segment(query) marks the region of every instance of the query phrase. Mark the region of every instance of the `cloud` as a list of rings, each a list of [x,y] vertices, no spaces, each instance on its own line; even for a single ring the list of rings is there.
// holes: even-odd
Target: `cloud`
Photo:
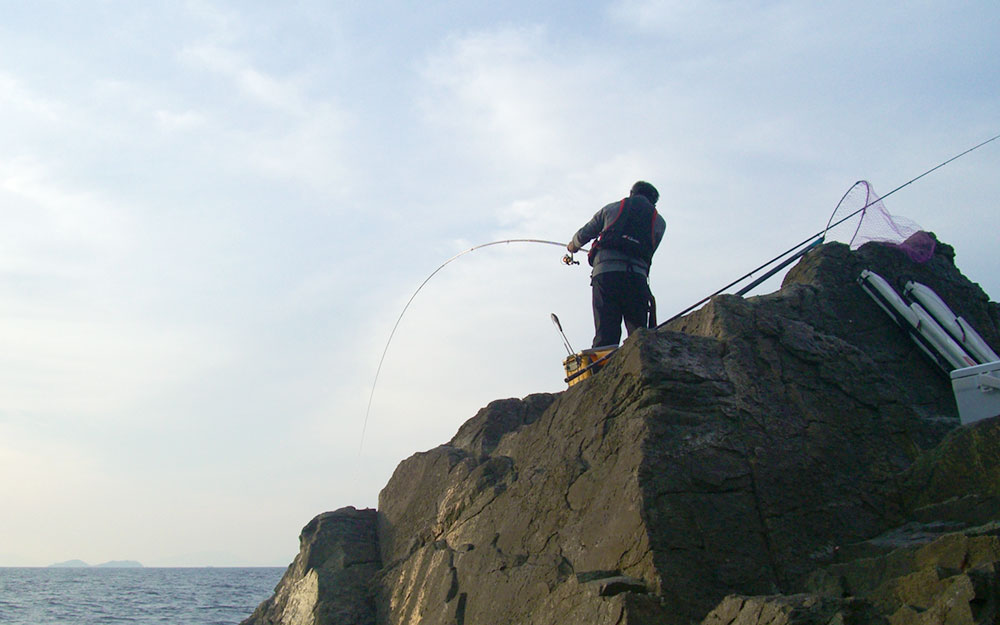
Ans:
[[[695,49],[714,58],[745,59],[759,59],[773,55],[776,51],[817,44],[817,36],[824,46],[830,42],[825,38],[826,30],[819,28],[825,17],[836,19],[839,8],[830,15],[821,7],[810,7],[788,2],[743,2],[736,0],[706,0],[695,4],[678,0],[617,0],[609,5],[608,12],[613,19],[639,32],[666,37],[670,43],[682,48]]]
[[[180,389],[182,380],[189,383],[225,361],[225,345],[209,336],[198,338],[196,330],[158,327],[151,323],[130,321],[111,311],[101,320],[98,311],[85,311],[71,304],[70,308],[35,310],[18,317],[9,316],[0,333],[5,352],[0,357],[0,393],[4,398],[3,409],[12,414],[52,414],[65,421],[85,420],[89,422],[124,421],[140,422],[174,418],[169,412],[167,396]],[[144,403],[157,396],[165,404],[154,409],[143,408]]]
[[[685,152],[692,145],[699,145],[702,138],[683,123],[678,108],[695,107],[660,84],[642,90],[641,70],[621,64],[621,58],[590,46],[553,47],[551,33],[544,27],[506,27],[453,36],[419,66],[423,82],[419,107],[428,126],[437,134],[437,151],[446,165],[473,176],[459,181],[474,187],[483,196],[503,199],[491,206],[491,229],[471,244],[511,236],[565,240],[604,204],[624,195],[637,178],[646,177],[666,186],[686,175],[705,175],[705,170]]]
[[[502,163],[505,169],[521,174],[572,167],[578,155],[577,129],[573,128],[573,118],[588,96],[601,81],[602,68],[583,59],[572,62],[549,46],[544,27],[502,29],[476,33],[450,39],[440,52],[429,58],[421,67],[421,76],[426,82],[426,89],[420,101],[425,119],[448,135],[450,141],[458,141],[460,149],[486,162]]]
[[[0,534],[19,537],[10,543],[19,553],[10,554],[17,560],[3,565],[41,566],[67,559],[59,552],[61,539],[52,537],[72,536],[73,531],[64,525],[64,519],[77,518],[77,513],[88,510],[92,495],[109,488],[108,476],[101,472],[91,453],[59,435],[57,428],[48,428],[37,436],[10,422],[10,416],[0,411],[0,477],[0,497],[5,503],[5,509],[17,513],[0,515]]]
[[[750,3],[731,0],[711,0],[695,4],[676,0],[619,0],[610,4],[609,13],[613,17],[638,29],[649,31],[666,32],[673,36],[691,39],[709,36],[725,39],[741,33],[751,32],[761,13],[761,7]]]
[[[214,44],[203,43],[186,47],[180,54],[182,61],[193,68],[216,75],[233,85],[243,97],[232,101],[230,109],[202,110],[198,112],[199,120],[210,116],[210,123],[216,131],[228,134],[237,155],[242,155],[253,170],[275,179],[302,182],[317,190],[339,197],[348,195],[353,187],[348,145],[351,116],[337,104],[330,90],[311,83],[306,77],[274,76],[256,67],[237,51]],[[235,113],[245,118],[258,118],[260,123],[248,125],[230,117]],[[306,93],[312,88],[320,95],[314,97]]]
[[[0,109],[8,112],[13,111],[50,123],[56,123],[65,116],[66,112],[65,108],[61,103],[34,92],[23,84],[17,77],[0,71]]]
[[[27,158],[0,162],[0,196],[5,206],[0,241],[0,326],[0,409],[15,415],[54,414],[60,419],[117,420],[135,418],[129,412],[147,397],[160,395],[225,360],[227,335],[155,308],[178,298],[177,284],[149,270],[168,263],[173,271],[181,270],[175,247],[166,251],[174,255],[167,259],[150,252],[148,227],[139,212],[97,192],[64,183],[46,165]]]
[[[229,81],[245,95],[253,99],[256,103],[283,113],[300,117],[307,113],[308,107],[301,94],[300,89],[293,81],[275,78],[254,67],[234,51],[215,44],[203,43],[188,46],[181,51],[179,59],[192,66],[219,75]]]
[[[18,513],[0,515],[0,534],[18,537],[14,553],[5,554],[4,566],[43,566],[75,557],[93,563],[114,559],[138,559],[147,565],[180,564],[204,566],[208,561],[221,565],[282,565],[294,555],[296,531],[317,509],[300,510],[286,494],[272,496],[271,505],[260,507],[257,490],[242,490],[250,474],[277,492],[282,488],[252,470],[232,468],[208,470],[178,461],[184,458],[183,449],[173,455],[173,462],[154,465],[155,455],[128,462],[127,471],[116,465],[113,454],[81,436],[86,427],[65,428],[53,424],[40,428],[37,422],[28,426],[0,419],[0,493],[6,508]],[[214,555],[212,560],[180,560],[183,554],[203,548],[205,536],[211,536],[212,548],[223,553]],[[262,533],[275,537],[265,546],[258,544]],[[248,510],[255,510],[252,523],[247,523]]]
[[[239,15],[232,11],[227,11],[220,4],[206,0],[184,0],[183,7],[186,13],[206,27],[212,35],[215,40],[230,42],[236,39],[241,29]]]
[[[206,125],[207,120],[204,114],[196,111],[189,110],[181,112],[175,112],[163,109],[155,110],[155,117],[158,124],[167,131],[186,131],[195,129]]]
[[[100,195],[88,190],[71,188],[61,184],[46,165],[34,158],[15,158],[0,162],[0,194],[5,200],[5,228],[0,234],[0,265],[6,265],[9,270],[19,268],[36,273],[46,273],[63,277],[83,275],[106,266],[129,248],[127,233],[131,227],[125,215]]]

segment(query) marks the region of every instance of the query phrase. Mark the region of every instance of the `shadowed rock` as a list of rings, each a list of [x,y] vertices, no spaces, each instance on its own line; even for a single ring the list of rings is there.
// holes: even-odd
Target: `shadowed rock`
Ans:
[[[379,567],[374,510],[359,510],[349,507],[318,515],[304,527],[300,536],[300,551],[276,588],[274,596],[262,603],[242,625],[323,625],[337,623],[366,625],[375,623],[374,606],[368,593],[368,583]]]
[[[888,621],[868,602],[855,599],[838,599],[815,595],[799,594],[787,596],[755,597],[729,596],[704,619],[703,625],[888,625]]]

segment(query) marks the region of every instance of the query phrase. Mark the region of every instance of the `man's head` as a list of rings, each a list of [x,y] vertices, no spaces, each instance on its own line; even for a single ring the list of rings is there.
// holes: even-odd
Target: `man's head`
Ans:
[[[647,198],[654,205],[657,203],[659,196],[657,189],[650,183],[643,181],[638,181],[631,187],[630,195],[641,195]]]

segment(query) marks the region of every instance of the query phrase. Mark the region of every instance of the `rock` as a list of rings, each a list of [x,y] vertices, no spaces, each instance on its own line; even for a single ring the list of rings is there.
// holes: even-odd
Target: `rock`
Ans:
[[[904,502],[911,515],[918,519],[936,519],[961,520],[967,524],[978,525],[993,519],[1000,519],[1000,462],[1000,417],[977,422],[951,432],[941,445],[918,459],[906,473],[903,489]]]
[[[635,444],[641,437],[642,419],[615,419],[581,404],[589,395],[578,392],[560,396],[533,425],[502,435],[492,455],[484,458],[449,444],[403,461],[379,497],[380,546],[386,567],[376,580],[380,622],[465,623],[557,622],[568,601],[585,601],[593,614],[620,614],[629,601],[620,596],[602,599],[576,582],[575,572],[604,570],[650,582],[654,577],[636,479],[641,452]]]
[[[580,585],[574,578],[556,588],[544,598],[534,611],[523,622],[530,625],[561,625],[583,623],[590,625],[644,625],[662,622],[664,607],[657,598],[644,593],[626,592],[610,595],[603,595],[599,593],[601,581],[595,581]]]
[[[805,594],[787,596],[748,597],[733,595],[726,598],[702,620],[702,625],[875,625],[889,623],[869,602],[855,599],[841,599]]]
[[[474,417],[461,426],[450,444],[474,455],[488,455],[495,449],[501,437],[507,433],[534,422],[551,405],[555,398],[554,394],[536,394],[527,397],[522,400],[514,399],[496,400],[483,409]]]
[[[611,597],[626,592],[645,594],[648,590],[644,582],[640,580],[626,576],[613,576],[613,577],[597,580],[591,583],[594,587],[594,592],[601,597]]]
[[[941,624],[974,624],[994,623],[1000,620],[998,574],[1000,570],[1000,522],[986,526],[943,535],[924,545],[902,547],[885,555],[834,565],[813,574],[807,585],[826,597],[855,597],[867,600],[894,625]]]
[[[473,624],[528,622],[555,596],[576,595],[580,571],[602,570],[633,578],[661,600],[652,610],[671,620],[699,619],[728,593],[779,593],[831,557],[835,546],[872,538],[901,520],[896,476],[921,452],[958,424],[948,382],[855,284],[861,266],[873,266],[894,279],[898,263],[878,264],[882,249],[852,253],[843,245],[828,245],[806,257],[780,293],[748,300],[724,295],[665,329],[634,335],[598,376],[550,399],[505,400],[483,409],[449,444],[403,461],[380,496],[379,521],[383,568],[376,582],[380,622],[452,623],[458,616]],[[945,285],[962,282],[954,267],[944,262]],[[935,275],[920,275],[922,282],[937,286]]]
[[[273,596],[262,603],[241,625],[324,625],[336,623],[363,625],[375,623],[374,605],[368,591],[368,583],[380,567],[377,545],[375,509],[359,510],[349,507],[318,515],[304,527],[300,536],[300,551],[276,588]]]
[[[790,271],[780,292],[759,297],[716,296],[701,309],[658,330],[636,332],[597,375],[560,393],[494,401],[461,427],[451,442],[403,460],[379,496],[376,555],[369,514],[360,535],[332,534],[342,550],[354,539],[370,556],[310,600],[290,600],[309,573],[305,546],[271,601],[257,610],[259,614],[313,613],[316,623],[373,622],[383,625],[629,624],[746,623],[879,623],[982,622],[996,613],[995,530],[989,521],[998,521],[1000,427],[988,421],[960,430],[949,381],[855,283],[862,268],[871,268],[895,284],[912,278],[933,288],[994,346],[1000,344],[999,308],[953,266],[954,251],[942,243],[928,264],[913,266],[899,251],[870,243],[854,253],[842,244],[828,244],[811,251]],[[319,620],[317,606],[327,600],[343,609],[353,600],[359,615]]]
[[[996,506],[998,466],[997,456],[993,451],[1000,443],[1000,418],[978,422],[950,433],[940,445],[922,455],[901,475],[904,524],[840,553],[845,561],[818,570],[809,577],[806,587],[818,593],[834,597],[854,596],[868,599],[893,625],[942,624],[982,624],[1000,621],[998,574],[1000,567],[1000,509]]]

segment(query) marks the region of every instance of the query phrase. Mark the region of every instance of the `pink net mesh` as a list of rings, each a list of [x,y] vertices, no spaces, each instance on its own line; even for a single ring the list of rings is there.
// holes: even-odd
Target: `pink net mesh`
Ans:
[[[867,181],[859,181],[847,192],[838,205],[830,221],[833,224],[839,213],[845,217],[861,211],[861,217],[850,239],[850,247],[853,251],[869,241],[893,246],[904,252],[913,262],[922,263],[927,262],[933,255],[936,243],[933,237],[914,222],[906,218],[892,215],[886,209],[883,203]]]

